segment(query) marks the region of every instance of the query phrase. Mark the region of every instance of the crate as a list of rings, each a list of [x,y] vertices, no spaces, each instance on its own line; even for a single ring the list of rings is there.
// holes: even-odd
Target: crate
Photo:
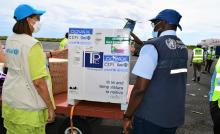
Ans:
[[[61,50],[56,50],[52,51],[52,58],[58,58],[63,59],[67,59],[68,55],[68,49],[63,49]]]
[[[68,82],[67,75],[68,67],[68,63],[67,59],[50,58],[49,61],[49,67],[52,80],[53,89],[53,93],[54,95],[59,94],[65,92],[67,92],[67,80]]]

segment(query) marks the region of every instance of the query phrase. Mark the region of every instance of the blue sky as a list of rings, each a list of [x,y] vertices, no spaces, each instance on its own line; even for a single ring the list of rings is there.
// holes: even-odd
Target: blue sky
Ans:
[[[145,40],[151,37],[152,28],[149,21],[146,21],[157,15],[157,13],[164,9],[170,8],[175,9],[181,13],[183,17],[180,23],[183,27],[183,31],[178,30],[177,33],[180,38],[187,44],[195,44],[199,43],[202,39],[213,38],[220,38],[220,16],[219,18],[220,8],[219,10],[220,1],[218,0],[147,0],[61,0],[0,0],[0,35],[8,35],[12,34],[12,28],[15,22],[13,18],[13,13],[15,8],[20,4],[30,4],[36,8],[46,10],[46,14],[42,15],[42,27],[40,32],[34,35],[36,37],[53,37],[58,38],[62,37],[69,27],[103,28],[122,28],[126,21],[122,18],[131,18],[140,22],[136,26],[134,32],[137,35],[143,40]]]

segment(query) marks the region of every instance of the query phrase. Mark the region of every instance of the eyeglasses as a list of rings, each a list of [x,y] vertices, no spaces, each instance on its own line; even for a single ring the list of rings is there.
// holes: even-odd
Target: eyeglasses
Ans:
[[[151,25],[154,29],[155,27],[155,26],[162,20],[156,20],[152,22]]]

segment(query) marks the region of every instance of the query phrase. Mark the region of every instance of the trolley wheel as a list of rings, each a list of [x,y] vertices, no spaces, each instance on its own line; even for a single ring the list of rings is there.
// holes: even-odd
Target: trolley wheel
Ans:
[[[73,131],[74,133],[72,134],[91,134],[91,129],[89,124],[85,119],[78,117],[74,117],[73,120],[73,124],[74,126]],[[59,134],[70,134],[71,130],[70,125],[70,119],[68,118],[66,118],[59,130]]]

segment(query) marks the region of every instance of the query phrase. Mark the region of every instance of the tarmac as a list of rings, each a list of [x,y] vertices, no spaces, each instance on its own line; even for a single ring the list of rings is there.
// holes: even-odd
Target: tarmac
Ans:
[[[211,74],[202,74],[201,77],[201,81],[198,83],[191,81],[193,74],[192,67],[188,66],[188,78],[186,86],[187,86],[186,98],[186,102],[185,107],[186,108],[185,115],[185,124],[177,129],[177,134],[213,134],[212,128],[213,126],[209,110],[209,97],[210,81],[214,66],[216,62],[214,62],[212,66]],[[92,131],[92,134],[120,134],[120,133],[122,129],[121,125],[121,121],[114,120],[108,119],[95,119],[89,121],[90,126]],[[45,50],[56,49],[58,48],[58,43],[54,42],[43,42],[43,46]],[[47,132],[47,134],[57,134],[56,130],[52,127],[48,127]],[[136,61],[137,57],[132,56],[131,58],[131,62],[130,66],[132,71],[132,69]],[[135,81],[135,76],[131,74],[130,77],[130,84],[133,84]],[[4,134],[2,130],[2,124],[0,119],[0,134]],[[189,49],[189,60],[190,62],[191,54],[192,52]],[[162,112],[161,110],[161,114],[163,114]]]

